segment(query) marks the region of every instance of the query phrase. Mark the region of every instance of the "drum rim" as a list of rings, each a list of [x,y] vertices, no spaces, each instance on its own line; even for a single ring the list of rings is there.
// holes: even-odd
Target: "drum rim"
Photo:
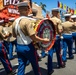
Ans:
[[[37,30],[36,28],[37,33],[39,29],[42,24],[45,20],[47,20],[51,21],[54,32],[54,36],[51,43],[46,49],[45,51],[49,51],[53,46],[55,42],[56,34],[56,32],[54,24],[51,20],[47,19],[44,19],[43,21],[42,19],[38,25]]]

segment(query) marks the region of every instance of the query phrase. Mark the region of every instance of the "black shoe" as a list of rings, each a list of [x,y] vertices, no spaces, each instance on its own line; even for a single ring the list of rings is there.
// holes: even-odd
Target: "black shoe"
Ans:
[[[63,60],[63,62],[67,62],[67,60]]]
[[[14,70],[7,75],[15,75],[16,74],[16,70]]]
[[[0,64],[1,66],[1,61]]]
[[[13,60],[15,58],[13,57],[11,58],[9,58],[9,60]]]
[[[27,63],[29,64],[26,64],[27,67],[30,63]]]
[[[45,58],[47,56],[42,56],[42,58]]]
[[[67,63],[63,62],[63,65],[58,65],[57,67],[58,69],[63,68],[67,67],[66,66],[66,64]]]
[[[70,57],[68,58],[70,59],[74,59],[74,56]]]
[[[49,75],[53,75],[51,74],[55,71],[53,69],[52,71],[47,74]]]
[[[65,68],[66,67],[65,64],[61,66],[61,68]]]
[[[41,61],[41,57],[38,57],[38,61]]]
[[[76,52],[73,53],[76,54]]]

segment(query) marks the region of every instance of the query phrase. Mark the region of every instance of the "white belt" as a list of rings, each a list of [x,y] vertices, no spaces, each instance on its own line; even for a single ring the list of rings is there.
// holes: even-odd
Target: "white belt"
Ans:
[[[76,33],[76,32],[72,32],[72,33]]]
[[[59,36],[61,35],[57,35],[55,36]]]
[[[72,33],[68,34],[69,33],[63,33],[66,35],[72,35]]]

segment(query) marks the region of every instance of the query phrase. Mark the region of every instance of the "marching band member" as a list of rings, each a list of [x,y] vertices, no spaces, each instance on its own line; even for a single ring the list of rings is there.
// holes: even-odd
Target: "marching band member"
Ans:
[[[20,13],[20,18],[16,19],[13,24],[13,36],[17,38],[17,52],[19,65],[18,68],[18,74],[16,75],[24,75],[25,67],[28,59],[32,65],[35,75],[41,75],[39,68],[38,62],[37,59],[36,51],[32,43],[32,41],[38,41],[45,42],[49,42],[50,40],[46,38],[45,39],[41,38],[36,35],[32,25],[31,24],[31,20],[27,17],[30,10],[28,3],[29,2],[24,1],[26,2],[21,2],[18,4],[18,8]]]
[[[15,40],[15,39],[17,39],[12,36],[12,27],[11,23],[13,22],[7,22],[10,21],[9,19],[4,25],[4,31],[9,32],[11,33],[11,36],[8,36],[8,37],[4,39],[4,44],[8,52],[9,58],[9,59],[13,59],[13,47],[11,42]]]
[[[74,28],[73,26],[73,30],[72,34],[75,44],[75,54],[76,52],[76,15],[72,15],[71,18],[75,24]]]
[[[44,50],[41,50],[39,54],[39,59],[40,61],[42,57],[43,59],[46,55],[46,54]],[[32,9],[33,15],[33,17],[36,18],[38,12],[36,8],[34,8]],[[36,23],[38,21],[37,19]]]
[[[9,41],[8,43],[9,38],[8,37],[4,39],[4,44],[7,50],[7,51],[9,55]],[[3,24],[4,30],[4,31],[8,32],[9,28],[8,25],[9,27],[8,21]]]
[[[8,38],[6,37],[10,36],[10,33],[8,33],[5,31],[4,31],[3,27],[4,29],[3,25],[4,21],[2,20],[0,20],[0,59],[4,67],[7,74],[8,75],[15,75],[15,71],[13,71],[11,64],[8,58],[7,52],[3,42],[4,38]]]
[[[13,37],[12,32],[12,25],[15,19],[16,18],[9,18],[9,30],[11,34],[11,36],[10,36],[8,41],[9,43],[9,58],[10,60],[14,58],[13,55],[13,49],[15,45],[15,52],[16,50],[16,38]]]
[[[72,51],[73,41],[72,32],[72,28],[74,24],[75,23],[71,22],[71,14],[64,14],[65,19],[66,21],[62,23],[63,29],[64,29],[63,32],[63,53],[62,58],[65,63],[67,60],[66,56],[67,54],[67,46],[68,48],[69,59],[73,59],[74,57]]]
[[[54,51],[54,48],[56,50],[57,60],[58,61],[58,68],[65,67],[65,64],[62,62],[62,57],[61,57],[61,45],[60,45],[60,42],[61,40],[60,40],[60,35],[58,34],[58,31],[61,33],[62,32],[62,26],[60,25],[61,24],[61,20],[60,20],[60,13],[59,13],[59,8],[54,8],[54,9],[52,9],[52,16],[50,20],[52,20],[55,26],[55,29],[56,29],[56,40],[51,50],[49,51],[49,53],[48,53],[48,75],[51,75],[55,71],[53,70],[52,58],[53,58],[53,51]],[[59,30],[61,30],[59,31]],[[61,31],[61,32],[60,32]]]

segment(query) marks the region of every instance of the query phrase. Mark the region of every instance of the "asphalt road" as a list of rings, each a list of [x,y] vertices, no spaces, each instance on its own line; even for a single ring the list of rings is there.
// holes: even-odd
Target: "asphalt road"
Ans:
[[[67,59],[66,66],[65,68],[61,68],[59,69],[56,67],[57,65],[56,53],[54,53],[53,58],[53,65],[54,71],[52,75],[76,75],[76,54],[74,54],[74,59],[71,60]],[[42,74],[43,75],[47,75],[47,55],[46,57],[41,59],[41,61],[39,61],[40,70]],[[14,58],[15,59],[11,60],[11,63],[13,67],[14,70],[15,68],[17,73],[18,68],[18,62],[16,53],[14,51]],[[32,68],[30,63],[26,68],[25,71],[26,69],[25,74],[26,75],[34,75],[33,69]],[[6,75],[6,73],[2,64],[0,64],[0,75]],[[67,56],[68,56],[68,55],[67,54]],[[17,75],[17,74],[16,73],[16,75]]]

